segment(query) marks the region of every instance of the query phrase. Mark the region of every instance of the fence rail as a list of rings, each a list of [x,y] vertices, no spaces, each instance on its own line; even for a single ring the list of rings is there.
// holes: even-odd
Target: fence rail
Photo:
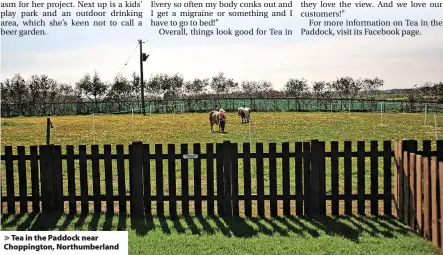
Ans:
[[[216,109],[222,108],[229,111],[236,111],[238,107],[249,107],[254,111],[266,112],[283,111],[290,112],[288,111],[311,112],[316,111],[339,112],[347,111],[358,112],[378,112],[381,110],[388,112],[423,112],[426,110],[430,112],[441,112],[443,108],[443,104],[434,102],[379,101],[360,99],[332,99],[300,98],[249,98],[243,99],[230,98],[226,99],[190,99],[170,101],[166,100],[158,100],[146,101],[146,112],[159,113],[171,113],[184,111],[187,112],[207,112]],[[36,104],[27,103],[25,104],[1,104],[1,117],[28,116],[69,115],[74,115],[98,113],[105,113],[109,114],[120,113],[137,113],[141,112],[141,102],[136,101],[118,102],[109,101],[105,102],[79,102]]]

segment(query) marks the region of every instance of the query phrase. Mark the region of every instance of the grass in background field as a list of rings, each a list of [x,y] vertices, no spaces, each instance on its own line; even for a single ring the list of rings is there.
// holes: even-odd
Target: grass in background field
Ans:
[[[222,142],[226,140],[238,143],[249,142],[249,125],[240,123],[240,119],[236,113],[227,113],[227,120],[226,134],[210,133],[209,118],[207,113],[186,113],[180,114],[134,115],[132,128],[132,115],[105,115],[71,116],[51,117],[54,127],[51,131],[51,143],[63,145],[98,144],[121,144],[126,145],[135,140],[140,140],[146,143],[155,144],[208,143]],[[427,125],[424,125],[424,114],[384,113],[382,119],[380,113],[269,113],[253,112],[251,128],[252,142],[256,143],[309,141],[313,139],[317,139],[328,142],[350,140],[354,141],[389,140],[399,140],[403,138],[422,140],[435,140],[434,119],[433,114],[428,114]],[[46,117],[3,118],[1,129],[2,146],[35,145],[46,144]],[[439,127],[439,132],[443,131],[443,127]]]

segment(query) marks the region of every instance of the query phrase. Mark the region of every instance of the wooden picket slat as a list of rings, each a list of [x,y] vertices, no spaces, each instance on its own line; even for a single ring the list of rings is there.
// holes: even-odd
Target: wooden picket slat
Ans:
[[[125,171],[124,150],[124,146],[120,144],[118,144],[117,146],[116,144],[117,158],[117,165],[118,185],[119,207],[119,213],[123,214],[127,213],[127,205],[125,195],[126,197]]]
[[[357,146],[357,173],[358,179],[357,184],[358,194],[358,201],[357,206],[359,216],[360,215],[365,215],[365,201],[364,197],[365,193],[365,154],[364,156],[365,148],[365,142],[363,141],[358,141]]]
[[[77,212],[77,206],[75,197],[76,195],[76,182],[75,169],[74,152],[74,148],[71,144],[66,146],[67,160],[67,170],[68,190],[69,210],[70,214],[76,214]]]
[[[339,170],[338,172],[339,167],[338,154],[339,145],[337,141],[333,141],[332,143],[331,141],[331,193],[332,197],[331,208],[331,214],[334,215],[338,215],[339,213]]]
[[[409,156],[408,158],[409,153],[405,150],[402,152],[403,158],[402,156],[403,164],[403,192],[403,220],[405,224],[409,225],[409,220],[410,220],[409,216],[410,208],[409,208],[411,204],[410,201],[410,193],[409,172]]]
[[[311,178],[311,143],[309,142],[303,142],[303,172],[304,192],[304,196],[303,194],[304,202],[304,215],[308,215],[310,214],[311,206],[311,182],[310,184]]]
[[[194,168],[194,189],[195,203],[194,207],[196,216],[201,216],[202,214],[202,201],[201,197],[202,193],[201,188],[202,179],[201,168],[201,162],[200,155],[199,157],[193,160]],[[193,153],[198,155],[201,154],[201,148],[200,144],[193,144]]]
[[[181,175],[182,195],[183,199],[182,200],[182,214],[185,216],[190,216],[189,211],[190,213],[189,206],[189,172],[188,168],[189,166],[188,159],[186,159],[182,157],[181,162]],[[186,144],[181,144],[181,152],[183,155],[188,154],[188,145]]]
[[[392,215],[392,177],[391,164],[392,160],[391,151],[391,141],[384,141],[383,150],[383,161],[384,183],[384,214],[389,216]],[[395,190],[394,188],[394,192],[395,194]]]
[[[28,209],[27,204],[28,200],[27,199],[27,184],[26,165],[26,161],[25,157],[26,153],[26,149],[25,146],[19,146],[17,147],[18,157],[18,162],[19,186],[20,208],[20,213],[22,214],[27,213]]]
[[[269,177],[270,199],[270,207],[271,217],[277,217],[278,215],[277,193],[277,179],[276,158],[276,143],[270,143],[269,146]]]
[[[232,185],[232,204],[233,216],[238,216],[240,215],[239,206],[239,197],[238,199],[239,191],[238,168],[238,144],[236,143],[231,143],[231,157]]]
[[[245,203],[244,201],[245,207],[245,216],[248,217],[252,217],[252,205],[251,196],[252,192],[251,185],[251,169],[250,148],[250,143],[243,143],[243,157],[244,179],[244,185]]]
[[[106,210],[107,214],[113,214],[114,212],[113,190],[113,184],[112,163],[112,159],[111,154],[112,150],[111,145],[104,145],[104,157],[105,177],[105,181],[106,203]]]
[[[416,207],[415,190],[416,185],[415,174],[415,165],[416,167],[415,158],[417,152],[418,146],[418,145],[417,141],[413,140],[412,140],[407,143],[409,143],[408,147],[409,155],[409,192],[410,198],[409,217],[409,221],[411,229],[415,230],[416,228],[416,224],[415,220],[416,210],[415,205]]]
[[[229,141],[224,141],[223,144],[223,159],[224,157],[223,168],[224,168],[223,177],[225,186],[224,189],[224,198],[225,216],[227,217],[231,217],[233,216],[232,205],[232,180],[231,149],[231,145]]]
[[[16,212],[14,197],[15,196],[14,187],[14,181],[13,162],[12,157],[13,155],[12,146],[5,146],[5,164],[6,178],[7,206],[8,214],[15,214]]]
[[[131,199],[133,196],[133,188],[132,190],[133,182],[133,178],[131,178],[131,170],[133,166],[133,162],[132,155],[133,155],[132,148],[132,144],[129,144],[128,147],[129,156],[128,154],[129,176],[129,194]],[[130,213],[131,215],[134,210],[133,205],[130,198],[129,204],[130,208],[129,207]]]
[[[38,153],[38,147],[36,146],[31,146],[30,149],[30,158],[31,170],[32,200],[32,208],[33,212],[40,212],[40,202],[38,196],[39,198],[40,192],[39,178],[38,157],[37,159]],[[69,162],[68,164],[68,171],[69,169]]]
[[[265,216],[264,195],[264,174],[263,153],[263,143],[256,143],[256,163],[257,185],[257,193],[258,197],[257,204],[257,212],[259,217],[263,217]]]
[[[169,198],[170,196],[169,203],[169,213],[171,218],[174,219],[177,217],[177,212],[176,191],[176,170],[175,157],[174,159],[175,153],[175,145],[173,144],[168,144],[168,149],[167,147],[168,153],[168,182]]]
[[[162,144],[155,144],[155,162],[156,170],[155,168],[156,174],[156,196],[157,200],[156,201],[157,215],[161,216],[165,216],[164,213],[164,200],[163,193],[164,195],[163,180],[163,170],[162,149]]]
[[[430,207],[431,201],[431,184],[429,166],[429,158],[427,157],[423,157],[423,168],[424,182],[423,186],[424,192],[424,207],[423,205],[424,211],[424,234],[423,236],[428,239],[432,238],[431,237],[431,221],[432,223],[431,214],[431,205]]]
[[[225,210],[223,202],[224,200],[224,189],[223,168],[223,144],[217,142],[216,147],[216,168],[217,174],[216,172],[217,177],[216,182],[217,180],[217,212],[218,216],[220,216],[224,215]]]
[[[88,189],[87,167],[86,150],[86,145],[79,145],[79,158],[80,180],[80,184],[81,206],[81,213],[84,214],[90,213],[89,212]]]
[[[416,184],[415,180],[416,164],[416,154],[412,153],[409,153],[409,171],[410,199],[410,204],[411,202],[410,209],[410,217],[409,221],[411,229],[415,230],[416,224],[415,217],[416,219]]]
[[[370,177],[371,183],[370,187],[371,193],[371,215],[378,216],[378,200],[377,198],[379,185],[378,178],[378,141],[371,141],[370,146],[370,150],[371,154],[370,159],[370,170],[371,168]]]
[[[152,215],[152,209],[151,188],[151,173],[150,152],[150,148],[149,144],[143,144],[143,179],[144,183],[143,185],[144,207],[144,215],[148,217]]]
[[[288,216],[291,214],[290,211],[290,176],[289,155],[289,144],[290,143],[286,142],[282,144],[282,174],[283,204],[283,212],[284,216]]]
[[[211,216],[215,215],[214,204],[214,196],[215,192],[214,187],[214,147],[212,143],[207,143],[206,146],[207,159],[206,160],[206,168],[207,172],[206,176],[207,180],[207,193],[208,197],[207,202],[207,212],[209,216]]]
[[[439,162],[443,162],[443,140],[437,140],[436,143],[436,151],[437,171],[439,166]],[[437,173],[436,175],[437,181],[437,205],[440,205],[443,201],[439,198],[441,197],[438,193],[441,188],[440,181],[440,176],[438,172]],[[443,239],[443,237],[441,237],[442,234],[443,236],[443,232],[439,230],[443,228],[443,223],[439,220],[437,222],[438,228],[438,232],[440,236],[439,241],[440,240]],[[441,219],[442,215],[440,210],[440,206],[438,206],[437,211],[437,219]],[[438,248],[442,248],[443,244],[443,242],[439,242],[438,247]]]
[[[398,173],[398,206],[399,204],[398,211],[398,217],[400,221],[404,223],[404,194],[405,178],[404,165],[403,160],[404,162],[403,155],[403,145],[401,141],[397,146],[398,146],[397,152],[399,156],[398,161],[399,170]]]
[[[344,187],[345,203],[344,208],[346,216],[347,215],[352,215],[352,157],[351,159],[352,153],[352,142],[350,141],[345,141],[344,144]]]
[[[319,145],[319,153],[318,157],[319,163],[319,192],[320,190],[319,199],[319,204],[320,208],[319,209],[319,213],[322,215],[326,215],[326,169],[325,148],[325,142],[321,141],[320,141],[318,147]]]
[[[432,242],[437,248],[439,244],[439,239],[438,230],[439,232],[438,223],[438,213],[439,207],[437,203],[437,160],[432,158],[431,163],[431,192],[432,214],[432,236],[431,234],[432,240]]]
[[[319,215],[320,213],[320,184],[319,155],[320,151],[318,143],[318,140],[315,140],[311,142],[311,158],[310,187],[311,185],[310,200],[311,204],[310,205],[310,214],[313,215]]]
[[[92,171],[93,188],[94,204],[94,213],[99,213],[101,212],[101,208],[100,193],[101,193],[100,188],[100,168],[98,154],[99,154],[99,150],[98,145],[91,145]]]
[[[423,165],[422,160],[422,156],[417,154],[416,159],[416,178],[417,182],[416,191],[416,215],[417,229],[419,234],[423,234],[423,226],[422,201],[422,175],[422,167]]]
[[[295,145],[295,172],[296,194],[296,212],[297,216],[302,216],[303,214],[303,179],[302,156],[303,150],[302,143],[300,142],[296,142]]]
[[[400,157],[398,149],[399,147],[397,141],[396,143],[395,141],[393,150],[394,152],[394,169],[393,198],[394,200],[393,213],[392,213],[394,217],[399,217],[399,208],[400,204],[399,197],[399,179],[400,165],[399,163]],[[386,179],[385,177],[385,181],[386,183]],[[386,172],[385,175],[386,177]]]
[[[53,145],[43,145],[39,147],[40,153],[40,177],[41,181],[42,207],[42,213],[54,213],[55,209],[54,183],[54,157],[53,153],[54,147]]]
[[[54,170],[53,174],[54,182],[54,208],[56,212],[61,213],[64,211],[63,190],[63,177],[62,154],[61,145],[57,145],[53,146],[53,158],[54,166],[53,170]]]
[[[440,201],[443,201],[443,162],[439,160],[438,164],[438,168],[439,184],[439,195]],[[443,219],[443,203],[440,202],[439,211],[440,212],[439,219],[440,229],[439,227],[440,243],[440,249],[443,244],[443,223],[442,225]]]
[[[430,161],[431,155],[431,147],[432,141],[428,140],[424,140],[423,143],[423,150],[422,148],[424,158],[428,160],[423,162],[423,164],[427,164],[427,168],[423,168],[428,170],[427,171],[423,173],[427,175],[428,185],[426,186],[427,185],[422,186],[426,189],[427,189],[428,195],[428,203],[424,202],[425,211],[427,206],[428,214],[423,217],[425,217],[424,222],[428,221],[429,226],[428,231],[428,236],[430,239],[431,235],[431,225],[432,220],[431,215],[432,208],[431,197],[431,174],[430,169],[431,159]]]
[[[131,215],[137,217],[144,217],[144,209],[143,202],[144,204],[143,187],[143,145],[141,141],[136,141],[131,144],[130,151],[130,162],[131,162],[129,174],[130,182],[130,189],[131,195],[130,199],[131,207]]]

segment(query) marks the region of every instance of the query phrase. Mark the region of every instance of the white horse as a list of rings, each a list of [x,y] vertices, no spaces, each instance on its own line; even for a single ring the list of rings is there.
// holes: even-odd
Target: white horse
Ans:
[[[241,116],[242,122],[240,123],[249,123],[250,119],[250,108],[247,108],[242,107],[238,108],[238,116]]]

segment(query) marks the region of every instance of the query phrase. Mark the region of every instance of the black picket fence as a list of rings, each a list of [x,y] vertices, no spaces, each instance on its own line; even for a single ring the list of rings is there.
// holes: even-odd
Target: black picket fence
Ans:
[[[98,145],[91,145],[91,152],[87,153],[87,145],[80,145],[75,155],[73,145],[67,145],[64,153],[60,145],[31,146],[27,155],[25,146],[18,146],[15,155],[12,146],[5,146],[5,154],[1,156],[5,173],[6,196],[2,195],[2,213],[25,213],[30,211],[84,213],[94,212],[129,213],[134,216],[167,215],[174,217],[178,215],[215,215],[236,216],[240,215],[266,217],[268,209],[271,217],[286,215],[349,214],[366,214],[366,201],[370,200],[370,214],[377,215],[381,212],[386,215],[392,215],[392,178],[393,154],[391,141],[383,141],[383,149],[379,152],[378,141],[370,141],[370,151],[365,151],[365,141],[357,141],[357,151],[352,151],[352,141],[344,141],[344,151],[339,151],[339,141],[330,142],[331,151],[325,151],[325,142],[315,140],[310,142],[295,142],[292,151],[289,143],[282,143],[278,153],[276,143],[268,143],[269,152],[264,152],[264,143],[257,143],[253,153],[249,143],[242,144],[243,151],[239,152],[239,145],[228,141],[216,144],[208,143],[203,154],[201,144],[193,144],[189,154],[189,144],[182,144],[177,154],[175,144],[169,144],[164,154],[162,144],[155,144],[152,152],[149,144],[135,142],[128,146],[129,151],[125,154],[123,145],[116,145],[114,154],[112,145],[104,145],[102,154]],[[339,176],[342,170],[343,176],[344,192],[340,192]],[[92,177],[92,190],[88,183],[88,175]],[[326,180],[330,183],[330,192],[326,192]],[[366,180],[370,180],[370,192],[366,188]],[[371,167],[367,170],[366,161],[369,157]],[[326,171],[326,161],[330,162],[328,169],[328,177]],[[379,187],[379,178],[383,186],[381,193]],[[379,173],[379,161],[383,170]],[[352,206],[355,200],[358,207]],[[343,165],[339,166],[339,161],[343,161]],[[125,183],[128,174],[129,183]],[[357,191],[353,194],[353,185]]]

